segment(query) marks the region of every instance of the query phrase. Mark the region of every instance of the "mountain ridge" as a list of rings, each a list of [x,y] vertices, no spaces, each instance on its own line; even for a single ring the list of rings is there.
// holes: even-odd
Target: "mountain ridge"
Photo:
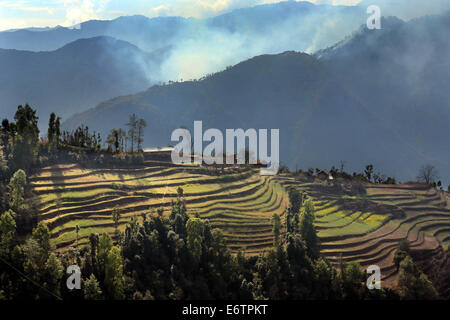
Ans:
[[[135,46],[124,41],[108,37],[98,37],[86,39],[80,39],[54,51],[48,52],[34,52],[11,49],[0,49],[0,59],[4,65],[0,78],[1,109],[7,114],[2,115],[11,117],[14,110],[9,107],[29,103],[38,109],[38,114],[41,119],[47,119],[50,112],[58,112],[62,117],[67,117],[72,114],[71,110],[81,110],[116,95],[142,91],[151,85],[151,80],[147,78],[151,68],[152,56],[142,51]],[[131,61],[125,66],[117,58],[131,54],[142,61]],[[52,94],[46,94],[50,88]]]
[[[16,49],[32,51],[53,51],[69,43],[81,38],[87,38],[104,35],[109,36],[129,42],[138,46],[144,51],[152,51],[160,48],[161,43],[176,39],[179,34],[184,35],[186,30],[202,25],[232,33],[244,29],[258,32],[262,28],[267,30],[291,17],[306,17],[305,13],[312,14],[322,14],[326,11],[330,16],[341,14],[349,18],[355,18],[361,15],[360,22],[364,20],[364,11],[358,7],[318,5],[307,2],[278,2],[280,3],[258,5],[248,8],[236,9],[214,17],[202,19],[174,16],[149,18],[142,15],[123,16],[110,20],[91,20],[80,23],[80,29],[61,27],[38,31],[31,31],[30,28],[13,31],[0,31],[0,48],[9,49]]]

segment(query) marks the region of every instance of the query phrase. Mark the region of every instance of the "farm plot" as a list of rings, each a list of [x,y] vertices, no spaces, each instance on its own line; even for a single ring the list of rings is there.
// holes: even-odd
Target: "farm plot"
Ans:
[[[149,162],[145,166],[123,169],[88,169],[73,165],[61,165],[44,168],[29,179],[40,204],[40,219],[48,225],[52,232],[52,241],[60,251],[76,244],[77,236],[76,229],[78,225],[78,245],[86,244],[91,233],[114,233],[115,225],[112,216],[113,210],[119,210],[121,217],[117,227],[122,231],[132,217],[136,217],[153,212],[158,208],[163,208],[166,215],[170,211],[172,201],[176,199],[177,189],[182,187],[189,215],[197,214],[204,219],[208,219],[213,227],[221,228],[232,251],[244,250],[248,254],[258,254],[272,246],[273,240],[270,218],[275,213],[283,215],[288,202],[284,188],[275,179],[268,177],[261,177],[257,169],[246,169],[223,175],[214,175],[196,166],[173,166]]]
[[[398,274],[393,259],[396,250],[401,240],[408,240],[412,254],[416,257],[425,271],[432,268],[433,264],[444,265],[448,262],[447,254],[450,241],[450,211],[441,193],[429,187],[420,184],[400,185],[365,185],[366,194],[351,196],[334,193],[320,184],[302,181],[291,177],[279,177],[278,179],[285,187],[293,187],[304,192],[313,199],[316,209],[316,227],[321,243],[321,252],[337,267],[341,261],[345,262],[358,261],[363,268],[373,264],[380,266],[383,280],[385,285],[392,286],[396,284]]]

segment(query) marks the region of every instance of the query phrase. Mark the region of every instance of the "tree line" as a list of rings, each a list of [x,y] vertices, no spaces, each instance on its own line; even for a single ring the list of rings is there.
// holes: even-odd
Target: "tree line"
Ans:
[[[362,172],[354,172],[351,174],[344,170],[345,162],[341,161],[339,168],[333,165],[329,171],[330,176],[334,179],[341,179],[372,183],[375,184],[397,184],[398,182],[395,177],[391,177],[376,171],[373,164],[367,164]],[[420,166],[416,179],[416,182],[424,183],[442,191],[444,191],[443,183],[439,178],[439,174],[435,166],[429,164]],[[289,173],[297,175],[303,175],[313,179],[320,172],[324,170],[311,168],[305,171],[298,169],[291,173],[287,166],[280,166],[280,173]],[[450,192],[450,185],[448,188],[448,192]]]
[[[136,151],[138,152],[142,149],[142,145],[144,141],[144,130],[147,125],[146,121],[143,119],[138,119],[136,114],[130,115],[129,120],[126,124],[128,128],[127,132],[122,129],[112,129],[108,136],[106,141],[108,145],[108,150],[113,151],[116,153],[126,152],[127,150],[132,153]]]

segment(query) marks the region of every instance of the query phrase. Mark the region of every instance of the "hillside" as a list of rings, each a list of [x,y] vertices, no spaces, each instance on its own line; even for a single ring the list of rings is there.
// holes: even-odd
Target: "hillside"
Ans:
[[[339,180],[328,185],[305,176],[281,175],[269,178],[259,176],[254,170],[246,168],[227,168],[225,174],[217,174],[216,169],[191,166],[175,166],[165,162],[147,161],[144,166],[119,169],[96,168],[83,168],[76,164],[51,166],[42,169],[30,179],[40,207],[40,219],[48,225],[52,232],[52,241],[61,252],[77,243],[76,225],[80,227],[78,245],[87,245],[89,234],[108,232],[113,235],[115,228],[111,213],[117,209],[121,214],[118,230],[122,230],[132,217],[140,219],[142,213],[154,212],[158,208],[164,208],[165,214],[170,214],[171,202],[177,197],[177,188],[183,188],[189,215],[198,214],[201,218],[209,220],[212,227],[221,229],[225,236],[227,245],[233,252],[242,251],[248,256],[257,255],[273,246],[273,237],[270,219],[274,213],[281,215],[283,225],[288,204],[287,189],[294,188],[313,199],[316,210],[315,226],[319,236],[321,252],[335,267],[339,266],[340,254],[344,263],[358,261],[363,268],[373,264],[381,266],[383,286],[395,287],[399,275],[393,261],[394,254],[401,240],[408,240],[411,253],[443,293],[450,288],[450,274],[444,273],[450,262],[447,255],[450,242],[450,207],[445,195],[427,186],[418,184],[400,185],[377,185],[367,184],[360,188],[353,188],[359,183]],[[442,274],[440,279],[433,278],[432,274]]]
[[[83,110],[113,96],[132,92],[136,92],[146,89],[151,83],[149,76],[152,72],[154,57],[126,42],[107,37],[97,37],[99,38],[84,39],[71,43],[55,51],[47,52],[35,52],[0,49],[0,64],[2,68],[0,75],[0,107],[3,117],[7,116],[12,118],[13,112],[20,104],[31,103],[37,110],[43,124],[47,122],[48,116],[51,112],[57,112],[59,116],[67,117],[77,110]],[[129,56],[136,57],[124,64],[123,59]]]
[[[112,127],[122,127],[128,115],[134,112],[150,124],[145,139],[148,146],[168,145],[171,132],[180,126],[191,128],[194,120],[203,120],[204,127],[225,128],[281,128],[281,160],[292,167],[330,167],[344,160],[351,171],[360,171],[365,164],[372,163],[379,170],[402,181],[414,180],[421,165],[430,163],[436,166],[444,183],[448,183],[450,171],[447,131],[450,110],[448,92],[444,87],[449,80],[449,62],[450,50],[441,31],[447,29],[449,18],[449,14],[418,19],[407,23],[394,18],[384,20],[384,29],[372,31],[362,29],[343,42],[313,56],[292,52],[275,55],[258,56],[199,81],[190,81],[164,86],[156,86],[136,95],[116,98],[69,119],[63,125],[71,130],[82,123],[107,134]],[[427,39],[422,48],[417,46],[421,39]],[[423,55],[425,47],[429,55]]]
[[[153,49],[157,49],[158,39],[166,41],[165,37],[176,32],[180,28],[184,27],[185,19],[174,17],[149,19],[143,16],[132,16],[130,17],[120,17],[114,20],[109,21],[97,20],[92,20],[84,22],[80,25],[80,29],[72,28],[58,27],[47,30],[34,31],[28,29],[0,32],[0,48],[33,51],[54,51],[72,42],[82,39],[104,36],[114,37],[127,42],[133,42],[136,46],[140,41],[148,40],[150,36],[154,45]]]
[[[445,30],[450,29],[450,12],[441,15],[431,16],[413,20],[407,23],[393,17],[383,20],[383,29],[374,33],[363,27],[350,37],[332,47],[314,54],[319,60],[328,62],[341,83],[345,83],[348,88],[358,95],[366,108],[373,112],[383,131],[398,139],[422,161],[432,163],[440,167],[440,177],[449,185],[450,173],[450,149],[443,147],[449,143],[447,129],[450,117],[450,94],[447,88],[450,71],[450,48]],[[411,175],[406,179],[413,180]]]
[[[400,241],[404,240],[408,241],[411,253],[419,263],[424,271],[430,274],[441,274],[441,278],[432,278],[438,288],[449,293],[450,285],[450,274],[449,270],[450,262],[448,256],[450,241],[450,203],[447,199],[447,194],[421,184],[389,185],[378,185],[366,184],[361,192],[352,191],[352,183],[340,181],[326,185],[317,183],[311,183],[311,180],[299,177],[280,176],[277,180],[286,188],[292,187],[314,198],[316,209],[316,228],[321,241],[321,251],[335,266],[339,265],[341,255],[343,263],[357,261],[365,268],[374,264],[381,267],[383,285],[396,286],[398,279],[398,271],[394,263],[394,255]]]

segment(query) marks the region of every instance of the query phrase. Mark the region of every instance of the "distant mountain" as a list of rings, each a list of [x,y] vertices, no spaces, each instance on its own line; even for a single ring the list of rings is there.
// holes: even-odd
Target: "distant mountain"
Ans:
[[[160,46],[164,47],[171,36],[184,26],[187,20],[179,17],[173,17],[149,19],[143,16],[130,16],[128,17],[121,17],[111,21],[93,20],[81,23],[80,28],[70,28],[60,27],[43,30],[35,31],[31,29],[24,29],[13,31],[0,32],[0,48],[33,51],[53,51],[79,39],[83,39],[102,36],[109,36],[132,43],[137,45],[146,40],[153,45],[145,49],[151,51],[158,48],[159,42],[163,42]]]
[[[168,145],[171,131],[181,126],[191,128],[194,120],[203,120],[204,128],[280,128],[281,152],[282,161],[292,167],[330,167],[344,160],[348,170],[360,170],[370,162],[381,172],[402,180],[414,179],[420,165],[430,163],[437,166],[443,181],[450,181],[450,150],[448,146],[448,127],[450,119],[449,91],[445,89],[450,82],[449,63],[450,51],[447,36],[449,14],[413,20],[407,23],[394,18],[383,21],[383,29],[370,31],[362,28],[344,41],[313,56],[292,52],[275,55],[258,56],[200,81],[179,83],[163,86],[155,86],[137,95],[120,97],[100,104],[94,108],[71,118],[64,123],[65,128],[72,129],[81,124],[86,124],[105,134],[112,128],[123,127],[128,115],[133,112],[146,119],[149,125],[146,131],[146,146],[163,146]]]
[[[2,68],[0,75],[0,109],[3,117],[12,117],[15,110],[19,104],[28,103],[38,110],[38,114],[42,120],[40,125],[45,125],[50,112],[55,112],[59,115],[65,117],[86,109],[106,99],[123,94],[142,91],[151,85],[151,74],[156,57],[143,52],[134,45],[108,37],[95,38],[78,40],[52,52],[35,52],[0,49],[0,64]]]
[[[316,47],[320,48],[333,43],[358,25],[365,17],[365,12],[354,7],[322,5],[318,6],[305,2],[282,2],[237,10],[209,19],[188,19],[177,17],[148,18],[143,16],[121,17],[111,21],[89,21],[82,23],[80,29],[57,28],[31,28],[0,33],[0,57],[0,66],[6,66],[0,75],[0,112],[5,116],[11,117],[18,105],[27,102],[37,108],[42,118],[46,118],[49,112],[53,111],[65,117],[92,107],[102,101],[124,94],[128,94],[147,89],[151,84],[182,79],[195,79],[224,69],[239,62],[264,53],[276,53],[288,50],[311,50]]]
[[[31,28],[13,31],[0,32],[0,48],[34,51],[52,51],[79,39],[101,36],[109,36],[129,42],[149,52],[169,46],[173,46],[187,39],[197,40],[200,30],[211,32],[219,32],[231,35],[237,33],[246,35],[273,37],[273,32],[290,22],[291,28],[285,30],[287,34],[294,33],[302,37],[293,41],[307,44],[306,48],[295,48],[299,50],[305,50],[317,36],[316,33],[328,24],[333,24],[334,31],[345,32],[351,30],[364,21],[366,14],[361,7],[318,5],[305,2],[286,1],[274,4],[261,5],[234,11],[208,19],[200,19],[176,17],[164,17],[148,18],[140,15],[119,17],[113,20],[93,20],[81,23],[80,29],[74,29],[59,27],[47,30]],[[343,34],[339,34],[333,41],[337,41]],[[329,33],[335,37],[333,30]]]
[[[61,28],[61,26],[60,26],[53,27],[33,27],[27,28],[11,29],[5,30],[1,32],[13,32],[21,30],[31,31],[34,32],[49,31],[53,29],[60,28]]]
[[[0,111],[3,116],[11,117],[18,105],[27,102],[37,108],[41,118],[47,118],[49,112],[53,111],[65,117],[88,109],[105,100],[124,94],[129,94],[144,90],[156,83],[182,79],[195,79],[224,69],[239,62],[264,53],[278,53],[287,50],[311,50],[331,44],[352,30],[365,19],[365,12],[356,7],[321,5],[316,5],[306,2],[283,2],[242,9],[208,19],[188,19],[177,17],[148,18],[143,16],[121,17],[111,21],[88,21],[81,24],[81,29],[55,28],[31,28],[0,33],[0,65],[5,66],[0,75]]]

